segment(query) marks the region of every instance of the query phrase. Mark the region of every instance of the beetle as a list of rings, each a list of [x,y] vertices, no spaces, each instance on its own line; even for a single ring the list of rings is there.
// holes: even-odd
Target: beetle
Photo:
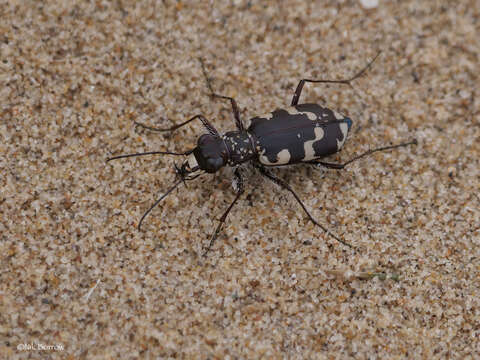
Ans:
[[[335,163],[325,162],[321,159],[342,149],[353,123],[350,118],[314,103],[298,103],[305,83],[332,83],[348,85],[352,88],[351,82],[363,75],[370,67],[380,54],[380,51],[365,67],[349,79],[335,80],[325,80],[303,79],[299,81],[293,96],[290,107],[275,110],[269,114],[253,117],[247,129],[241,120],[239,108],[234,98],[215,93],[206,72],[203,60],[199,60],[212,98],[227,100],[231,104],[236,130],[220,134],[214,126],[201,114],[196,115],[182,123],[166,128],[156,128],[138,122],[134,124],[152,131],[171,132],[195,120],[200,120],[207,131],[198,138],[196,147],[181,153],[166,151],[155,151],[121,155],[108,158],[107,162],[116,159],[154,154],[187,156],[180,167],[174,165],[178,180],[143,214],[138,225],[139,230],[144,219],[163,199],[183,182],[190,181],[205,173],[214,174],[227,165],[234,168],[234,176],[233,183],[236,194],[234,199],[223,214],[215,231],[212,235],[204,256],[212,247],[228,215],[244,191],[243,177],[240,170],[240,165],[249,162],[266,178],[292,194],[310,220],[327,234],[348,247],[353,247],[314,219],[298,196],[288,183],[270,172],[269,167],[306,163],[334,169],[342,169],[350,163],[373,153],[416,144],[416,140],[369,150],[343,163]]]

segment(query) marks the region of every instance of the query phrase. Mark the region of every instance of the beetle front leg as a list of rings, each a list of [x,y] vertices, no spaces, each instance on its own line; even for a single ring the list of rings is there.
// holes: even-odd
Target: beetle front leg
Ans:
[[[215,231],[212,235],[208,246],[203,255],[205,257],[212,247],[223,225],[224,224],[229,213],[237,201],[244,192],[244,188],[243,179],[238,168],[237,168],[234,173],[236,184],[236,192],[237,192],[236,196],[230,205],[219,220],[220,222]]]
[[[136,125],[144,128],[151,131],[166,132],[174,131],[175,130],[186,125],[196,119],[199,119],[210,134],[216,136],[220,136],[218,132],[214,126],[202,115],[198,114],[189,119],[184,122],[177,125],[175,125],[169,128],[159,128],[153,127],[134,121]]]
[[[206,72],[204,63],[202,59],[200,58],[201,67],[207,83],[207,85],[210,91],[210,95],[213,97],[220,98],[220,99],[229,100],[231,104],[236,126],[239,131],[243,131],[244,127],[242,122],[240,118],[240,114],[238,106],[234,98],[222,95],[220,95],[214,92],[211,83],[210,79],[207,74]]]

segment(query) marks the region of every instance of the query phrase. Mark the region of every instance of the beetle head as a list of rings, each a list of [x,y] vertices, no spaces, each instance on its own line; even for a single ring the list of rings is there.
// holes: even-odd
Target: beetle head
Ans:
[[[222,138],[211,134],[204,134],[198,139],[197,146],[189,157],[186,162],[188,162],[193,169],[196,165],[201,170],[203,170],[208,173],[213,173],[217,171],[222,167],[226,165],[228,158],[228,151]]]

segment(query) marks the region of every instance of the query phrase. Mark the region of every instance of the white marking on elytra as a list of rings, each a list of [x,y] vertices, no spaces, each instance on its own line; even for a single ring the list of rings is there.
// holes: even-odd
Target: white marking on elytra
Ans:
[[[290,161],[291,155],[288,149],[284,149],[280,151],[277,155],[277,157],[276,161],[272,162],[269,161],[267,156],[264,155],[265,151],[265,148],[262,153],[259,158],[259,159],[262,164],[269,165],[279,165],[286,164]]]
[[[289,107],[282,109],[277,109],[280,110],[284,110],[290,115],[305,115],[307,116],[309,120],[313,121],[317,120],[317,116],[315,113],[306,111],[300,111],[294,107]],[[265,114],[258,117],[260,118],[268,120],[272,119],[274,115],[273,112],[271,113]]]
[[[306,111],[300,111],[294,107],[289,107],[284,109],[291,115],[305,115],[307,116],[309,120],[313,121],[317,120],[317,117],[315,113]]]
[[[346,117],[341,114],[335,111],[333,111],[333,113],[336,119],[339,120],[343,119]]]
[[[289,161],[291,157],[291,155],[288,149],[284,149],[277,154],[278,162],[279,163],[283,164],[287,164]]]
[[[343,135],[343,138],[340,142],[337,138],[337,150],[341,150],[340,149],[343,145],[346,139],[348,132],[348,124],[345,122],[343,122],[339,124],[340,129]]]
[[[260,116],[258,116],[259,118],[269,120],[273,118],[273,113],[271,112]]]
[[[304,142],[304,146],[305,156],[302,161],[307,161],[312,160],[316,158],[315,151],[313,148],[313,143],[320,140],[324,137],[324,131],[322,127],[315,127],[314,130],[315,137],[313,140],[309,140]]]

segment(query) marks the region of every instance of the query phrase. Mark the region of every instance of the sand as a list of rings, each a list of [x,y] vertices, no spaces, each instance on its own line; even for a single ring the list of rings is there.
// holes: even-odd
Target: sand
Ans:
[[[480,105],[479,96],[480,8],[478,1],[376,1],[184,2],[166,1],[9,1],[0,5],[0,206],[0,353],[7,358],[198,358],[203,359],[316,358],[480,358]],[[382,50],[381,55],[365,75],[349,86],[306,85],[301,100],[319,103],[352,117],[354,125],[342,152],[326,159],[341,162],[371,148],[416,139],[419,145],[382,153],[355,162],[342,171],[293,166],[274,169],[274,174],[289,182],[315,218],[356,248],[344,247],[310,222],[292,196],[247,168],[246,192],[229,216],[219,238],[206,258],[201,256],[217,221],[234,197],[231,168],[192,181],[172,192],[144,221],[142,232],[136,228],[143,213],[175,181],[174,163],[181,164],[183,157],[155,156],[106,162],[107,157],[124,153],[161,150],[181,152],[193,148],[199,135],[205,132],[199,121],[167,135],[135,127],[134,120],[164,128],[202,113],[222,132],[235,129],[229,102],[210,99],[198,58],[203,58],[215,91],[236,98],[243,121],[288,105],[300,78],[338,79],[351,76]]]

